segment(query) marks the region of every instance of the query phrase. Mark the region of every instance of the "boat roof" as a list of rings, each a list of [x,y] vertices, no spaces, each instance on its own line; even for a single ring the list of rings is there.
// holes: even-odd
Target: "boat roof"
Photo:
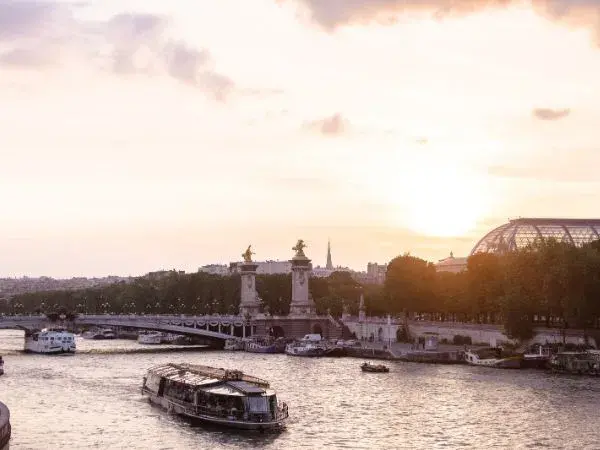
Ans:
[[[245,393],[255,393],[249,389],[260,389],[261,394],[270,384],[265,380],[244,374],[240,371],[199,365],[168,363],[162,365],[151,367],[149,371],[174,381],[196,386],[206,386],[222,382],[226,382],[238,390]]]

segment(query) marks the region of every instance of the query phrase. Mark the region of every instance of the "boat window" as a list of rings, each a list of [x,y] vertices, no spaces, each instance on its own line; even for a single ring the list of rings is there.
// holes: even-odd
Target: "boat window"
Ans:
[[[267,397],[257,396],[251,396],[247,398],[249,410],[250,412],[254,412],[265,413],[269,412],[269,406],[267,401]]]

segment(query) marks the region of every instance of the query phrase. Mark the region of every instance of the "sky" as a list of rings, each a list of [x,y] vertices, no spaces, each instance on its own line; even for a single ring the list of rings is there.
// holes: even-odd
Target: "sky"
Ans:
[[[201,264],[234,262],[250,243],[258,260],[291,258],[296,239],[304,239],[314,265],[324,264],[330,238],[334,264],[365,271],[367,261],[383,263],[406,251],[430,261],[467,254],[485,232],[515,217],[598,217],[600,146],[600,3],[594,0],[485,1],[469,0],[229,0],[210,1],[104,0],[0,0],[0,195],[3,212],[0,222],[0,276],[72,276],[137,275],[160,269],[196,270]]]

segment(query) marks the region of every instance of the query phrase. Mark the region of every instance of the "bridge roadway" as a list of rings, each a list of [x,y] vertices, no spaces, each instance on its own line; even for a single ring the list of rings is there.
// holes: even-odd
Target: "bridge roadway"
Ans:
[[[79,314],[74,320],[66,322],[60,321],[54,323],[59,324],[66,324],[78,326],[87,325],[103,327],[123,327],[167,332],[192,336],[199,336],[217,340],[225,340],[230,338],[234,335],[242,336],[251,335],[252,326],[240,316],[194,316],[172,315],[114,315],[110,314],[92,315]],[[18,315],[14,316],[0,316],[0,329],[15,329],[32,330],[41,329],[52,324],[45,315]]]

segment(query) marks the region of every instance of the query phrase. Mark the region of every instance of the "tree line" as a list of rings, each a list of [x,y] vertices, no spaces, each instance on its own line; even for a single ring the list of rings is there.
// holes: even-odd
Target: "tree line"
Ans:
[[[398,256],[389,263],[384,285],[360,284],[348,272],[335,272],[327,278],[310,278],[310,291],[319,312],[340,316],[345,311],[357,316],[360,294],[364,295],[367,314],[445,321],[503,324],[511,337],[528,338],[535,324],[566,328],[598,328],[600,315],[600,240],[579,248],[548,238],[521,249],[503,254],[477,254],[468,258],[466,270],[459,273],[436,272],[434,264],[408,254]],[[21,294],[0,305],[0,314],[52,312],[164,314],[238,314],[240,299],[240,275],[220,276],[201,272],[189,274],[176,271],[167,271],[105,286],[75,290],[61,290]],[[257,275],[256,286],[266,314],[284,315],[289,312],[291,293],[291,274]]]
[[[503,324],[508,335],[515,338],[526,339],[532,336],[534,326],[589,329],[600,327],[600,240],[578,247],[551,239],[543,239],[523,248],[501,254],[481,253],[468,257],[466,270],[460,273],[436,272],[434,265],[408,254],[395,258],[389,265],[383,291],[378,299],[381,304],[379,309],[408,316],[435,320]]]
[[[239,310],[240,296],[240,274],[221,276],[201,272],[188,274],[174,270],[156,273],[152,273],[142,277],[103,286],[74,290],[58,290],[34,292],[16,295],[6,302],[0,302],[0,314],[68,313],[79,313],[98,314],[106,313],[123,314],[182,314],[199,315],[210,314],[237,314]],[[324,314],[328,312],[337,316],[341,316],[345,303],[356,315],[362,286],[346,272],[335,272],[327,278],[310,278],[310,292],[316,304],[318,312]],[[285,315],[289,313],[291,294],[291,274],[275,274],[273,275],[256,275],[256,286],[265,313],[273,315]]]

